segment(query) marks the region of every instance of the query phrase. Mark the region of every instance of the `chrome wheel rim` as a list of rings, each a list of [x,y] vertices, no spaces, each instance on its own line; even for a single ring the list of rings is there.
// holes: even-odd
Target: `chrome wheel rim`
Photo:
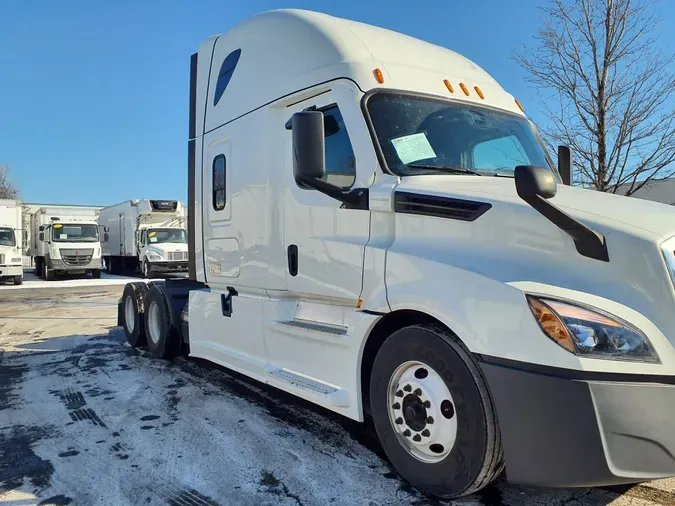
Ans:
[[[149,309],[148,316],[149,337],[154,344],[158,343],[161,331],[159,319],[160,318],[159,309],[157,303],[153,301],[150,305]]]
[[[129,295],[125,300],[125,321],[127,330],[130,334],[134,331],[136,323],[135,318],[136,314],[134,309],[132,297]]]
[[[451,451],[455,443],[457,435],[457,417],[454,400],[445,382],[439,374],[427,364],[416,361],[409,361],[400,365],[391,376],[388,386],[388,414],[393,429],[401,445],[411,456],[425,463],[436,463],[442,461]]]
[[[146,260],[143,265],[143,274],[145,278],[148,278],[149,269],[148,266],[147,260]]]

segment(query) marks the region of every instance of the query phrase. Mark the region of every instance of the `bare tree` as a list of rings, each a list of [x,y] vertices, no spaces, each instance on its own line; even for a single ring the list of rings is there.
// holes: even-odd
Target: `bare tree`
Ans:
[[[10,167],[7,165],[0,165],[0,199],[14,199],[18,197],[18,190],[12,183],[9,178]]]
[[[512,55],[529,74],[528,81],[537,88],[540,101],[551,123],[541,129],[548,142],[566,144],[574,151],[575,171],[580,185],[614,193],[623,185],[621,193],[629,195],[640,189],[651,179],[670,177],[675,174],[675,80],[672,70],[675,55],[663,53],[651,31],[659,20],[647,0],[550,0],[544,8],[545,22],[531,47],[524,46]]]

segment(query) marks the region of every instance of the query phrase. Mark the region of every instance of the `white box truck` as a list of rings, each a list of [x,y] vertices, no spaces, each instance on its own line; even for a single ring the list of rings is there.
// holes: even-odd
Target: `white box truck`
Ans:
[[[21,285],[23,281],[22,249],[25,244],[25,235],[23,230],[22,217],[22,207],[20,201],[3,199],[0,202],[0,281],[12,280],[15,285]]]
[[[93,278],[101,278],[101,245],[97,220],[98,210],[65,208],[53,206],[45,206],[34,211],[30,218],[31,230],[31,253],[33,257],[36,272],[43,280],[54,280],[60,275],[71,275],[91,273]]]
[[[675,207],[572,187],[570,150],[562,146],[555,166],[535,128],[514,99],[485,71],[456,52],[380,28],[307,11],[283,10],[256,15],[223,34],[206,39],[191,60],[188,191],[189,280],[128,283],[118,306],[118,320],[132,346],[146,345],[156,358],[182,353],[207,359],[358,421],[372,420],[387,457],[405,479],[431,496],[454,497],[472,493],[490,483],[504,468],[509,482],[533,485],[588,486],[626,483],[675,476]]]
[[[183,203],[175,200],[154,200],[145,199],[126,201],[100,210],[99,225],[109,228],[109,239],[103,243],[103,256],[109,273],[117,273],[129,270],[140,270],[146,278],[160,274],[175,273],[185,273],[188,269],[188,244]]]

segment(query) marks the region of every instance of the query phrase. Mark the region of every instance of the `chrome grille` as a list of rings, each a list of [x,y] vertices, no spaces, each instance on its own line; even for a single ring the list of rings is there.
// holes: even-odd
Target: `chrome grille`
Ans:
[[[91,261],[93,253],[93,249],[83,249],[79,250],[73,249],[61,249],[60,251],[61,257],[64,263],[68,265],[77,266],[88,265]]]
[[[168,252],[168,260],[171,261],[187,261],[188,259],[188,252],[183,252],[180,251],[176,252]]]

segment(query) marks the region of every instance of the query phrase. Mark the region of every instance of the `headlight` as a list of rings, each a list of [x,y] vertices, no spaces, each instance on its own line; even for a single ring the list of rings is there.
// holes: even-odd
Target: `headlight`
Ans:
[[[594,309],[554,299],[540,298],[528,295],[527,300],[535,317],[545,334],[562,347],[576,355],[592,358],[660,363],[657,353],[645,335],[637,329],[616,317]]]
[[[675,286],[675,237],[674,237],[661,244],[662,251],[674,286]]]
[[[152,252],[148,254],[149,261],[150,260],[161,260],[162,258],[162,256],[156,253],[152,253]]]
[[[17,263],[22,261],[23,260],[19,257],[15,258],[12,258],[11,261]]]

